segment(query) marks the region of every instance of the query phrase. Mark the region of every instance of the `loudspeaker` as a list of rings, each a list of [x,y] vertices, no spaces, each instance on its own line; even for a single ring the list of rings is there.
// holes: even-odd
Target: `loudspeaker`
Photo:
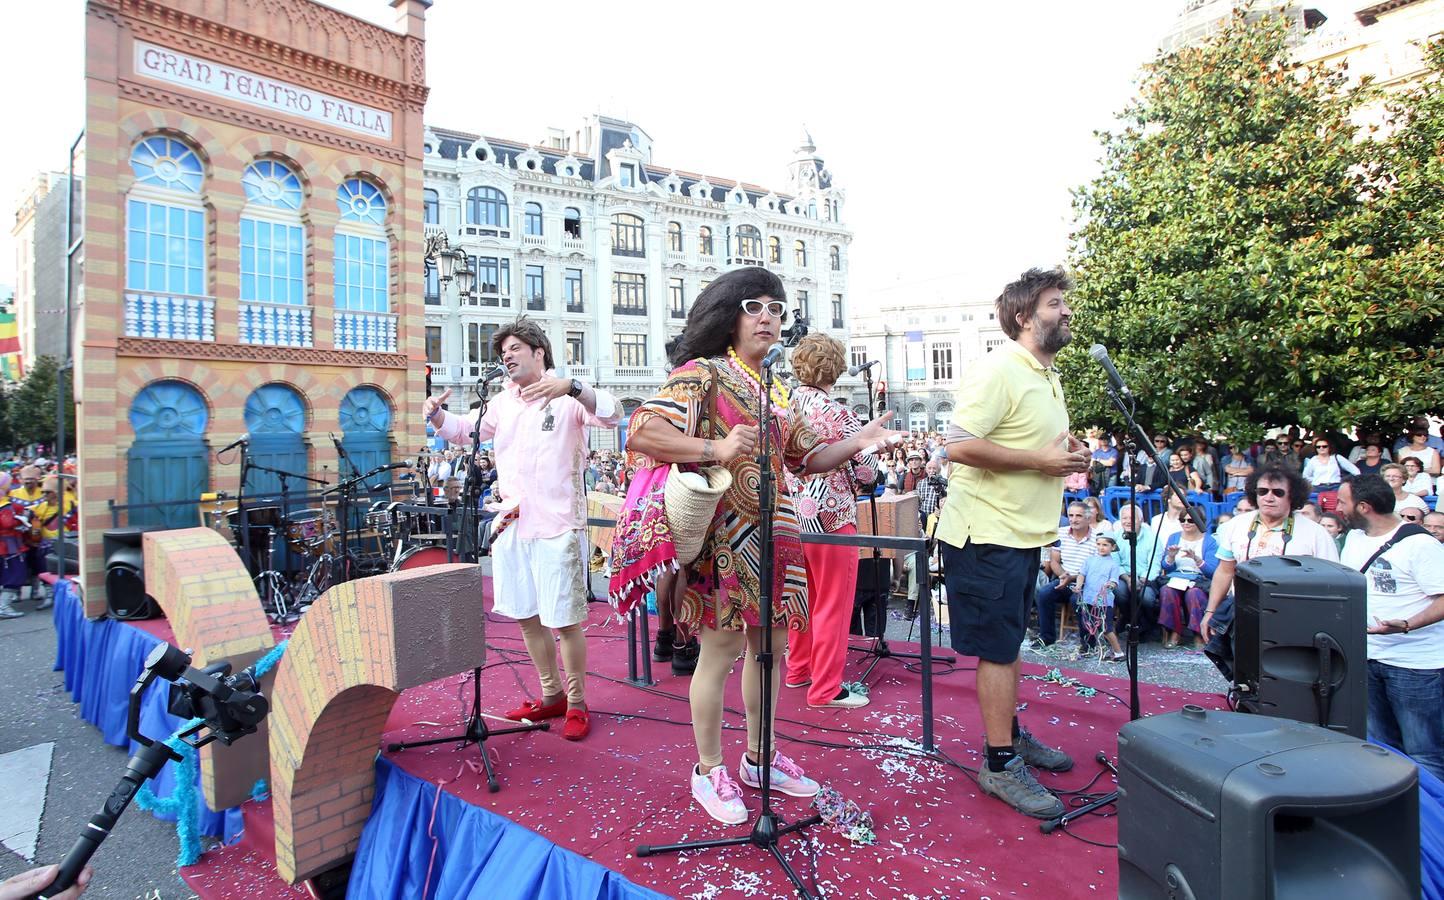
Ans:
[[[131,526],[107,530],[102,533],[102,550],[105,563],[105,584],[107,601],[110,617],[120,620],[135,620],[155,618],[161,614],[159,607],[145,591],[142,536],[147,531],[157,530],[159,526]]]
[[[1119,733],[1119,900],[1148,898],[1304,900],[1418,898],[1421,890],[1418,777],[1415,765],[1388,750],[1327,729],[1284,719],[1211,711],[1190,705],[1179,712],[1145,718],[1126,724]]]
[[[858,561],[854,603],[854,613],[851,619],[850,634],[874,637],[885,634],[887,618],[888,594],[892,579],[892,560],[884,556],[875,561],[870,557]]]
[[[1282,556],[1253,559],[1238,565],[1234,584],[1236,620],[1234,675],[1236,706],[1239,711],[1282,717],[1319,725],[1362,739],[1366,737],[1367,707],[1366,587],[1363,575],[1354,569],[1319,558]]]

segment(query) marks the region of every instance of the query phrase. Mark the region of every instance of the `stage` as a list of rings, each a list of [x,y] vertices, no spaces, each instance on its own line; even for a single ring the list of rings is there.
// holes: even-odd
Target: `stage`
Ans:
[[[626,683],[626,634],[604,604],[593,604],[589,627],[591,736],[576,744],[546,732],[493,738],[488,744],[503,783],[500,793],[488,794],[475,749],[447,745],[379,755],[377,797],[349,883],[352,897],[524,897],[721,896],[790,897],[790,887],[766,854],[749,848],[640,859],[633,853],[637,844],[726,837],[741,831],[707,819],[690,798],[686,775],[695,760],[686,697],[687,682],[658,665],[659,685],[646,690]],[[859,848],[821,825],[811,830],[813,844],[789,837],[783,845],[795,867],[831,897],[963,897],[1044,892],[1116,894],[1115,822],[1096,816],[1053,835],[980,792],[965,769],[979,765],[981,732],[974,702],[972,670],[942,670],[935,681],[939,759],[921,754],[920,677],[887,659],[873,673],[872,705],[863,710],[811,710],[799,693],[784,688],[779,704],[779,746],[814,776],[872,812],[878,843]],[[1078,761],[1072,773],[1040,776],[1057,790],[1110,789],[1094,754],[1115,752],[1115,731],[1127,720],[1126,679],[1086,676],[1096,695],[1040,679],[1045,670],[1030,666],[1020,691],[1021,718],[1041,739],[1065,747]],[[200,864],[182,871],[190,888],[207,898],[304,896],[274,877],[266,803],[245,804],[246,830],[242,843],[207,853]],[[470,692],[466,678],[458,676],[405,692],[392,710],[384,742],[420,739],[458,731]],[[517,628],[494,616],[488,621],[488,663],[483,675],[483,703],[490,714],[513,705],[535,682]],[[1165,712],[1190,702],[1218,708],[1223,698],[1144,685],[1144,712]],[[730,682],[724,742],[728,764],[734,767],[743,747],[740,677]],[[807,814],[806,802],[782,796],[778,810],[790,821]],[[849,663],[854,678],[869,660],[859,652]],[[758,808],[756,792],[747,791],[750,808]]]

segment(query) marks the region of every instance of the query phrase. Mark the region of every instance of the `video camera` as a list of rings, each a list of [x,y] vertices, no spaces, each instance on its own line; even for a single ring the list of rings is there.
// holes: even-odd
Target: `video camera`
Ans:
[[[127,729],[130,738],[141,746],[127,763],[125,773],[101,809],[90,820],[63,861],[54,882],[34,896],[41,900],[57,895],[72,886],[88,861],[105,839],[146,780],[155,777],[167,762],[180,762],[183,756],[164,742],[151,739],[140,732],[141,703],[147,689],[159,678],[170,682],[168,709],[173,715],[196,722],[176,735],[189,746],[198,749],[216,740],[225,745],[256,731],[269,712],[269,703],[259,690],[259,679],[252,667],[231,675],[231,664],[223,661],[201,669],[191,667],[192,656],[165,642],[153,649],[129,695]]]

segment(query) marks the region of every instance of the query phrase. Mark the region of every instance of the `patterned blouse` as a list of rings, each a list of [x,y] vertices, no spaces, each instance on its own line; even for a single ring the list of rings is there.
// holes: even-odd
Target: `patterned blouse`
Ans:
[[[727,464],[734,482],[719,504],[713,526],[696,561],[688,567],[689,585],[676,619],[691,628],[739,629],[760,624],[760,595],[759,466],[755,456],[744,455]],[[759,385],[723,357],[690,361],[673,371],[658,393],[635,411],[628,430],[634,433],[653,418],[661,418],[689,436],[722,438],[736,425],[757,425]],[[777,500],[773,526],[775,570],[773,623],[804,631],[808,624],[807,582],[797,517],[784,475],[784,466],[800,470],[822,442],[808,427],[790,422],[785,410],[774,409],[771,431],[772,465]],[[703,409],[714,372],[717,377],[717,422]],[[656,464],[638,454],[633,454],[642,465]]]
[[[793,496],[803,533],[834,533],[857,523],[856,497],[860,490],[875,483],[881,465],[871,452],[860,452],[846,464],[834,470],[801,477],[791,472],[787,474],[788,486]],[[790,408],[793,421],[806,424],[822,442],[828,444],[850,438],[861,430],[861,422],[850,409],[830,399],[825,392],[815,387],[804,385],[792,392]]]

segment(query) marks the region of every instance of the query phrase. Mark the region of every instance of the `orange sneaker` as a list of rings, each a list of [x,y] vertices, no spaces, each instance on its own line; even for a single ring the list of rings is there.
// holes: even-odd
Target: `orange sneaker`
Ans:
[[[534,722],[563,716],[567,710],[567,703],[564,697],[553,703],[544,705],[536,700],[528,699],[518,708],[505,713],[505,717],[514,721],[529,720]]]
[[[590,729],[588,710],[579,708],[567,710],[565,716],[565,722],[562,734],[563,738],[572,741],[580,741],[588,735]]]

